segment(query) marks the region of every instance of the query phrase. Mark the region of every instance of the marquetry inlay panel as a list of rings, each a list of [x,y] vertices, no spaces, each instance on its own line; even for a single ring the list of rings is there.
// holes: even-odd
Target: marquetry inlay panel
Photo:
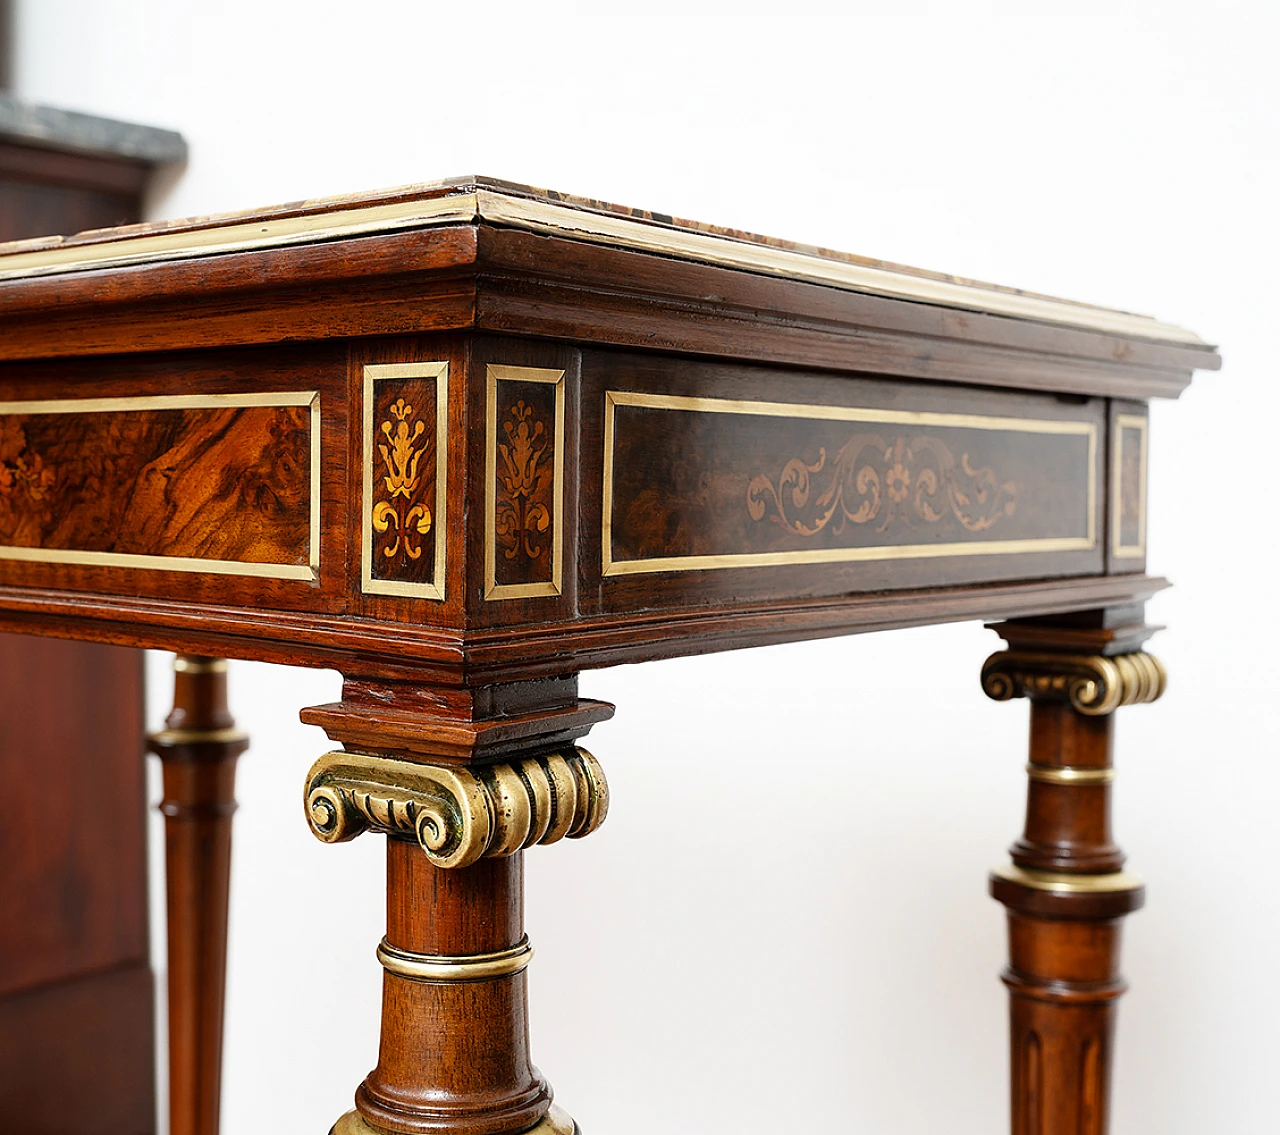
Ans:
[[[1093,550],[1098,545],[1097,422],[707,398],[611,390],[606,393],[605,424],[603,571],[607,575],[780,565]]]
[[[485,598],[491,600],[561,594],[564,515],[564,371],[514,366],[488,365],[486,373],[486,430]]]
[[[1133,414],[1119,414],[1115,417],[1112,465],[1112,555],[1117,558],[1140,559],[1146,555],[1147,455],[1148,420],[1146,416]]]
[[[314,390],[282,393],[188,395],[0,402],[0,560],[208,573],[312,581],[319,568],[320,400]]]
[[[443,522],[446,497],[447,361],[404,364],[369,365],[364,368],[364,398],[362,587],[367,592],[443,600],[447,530]]]

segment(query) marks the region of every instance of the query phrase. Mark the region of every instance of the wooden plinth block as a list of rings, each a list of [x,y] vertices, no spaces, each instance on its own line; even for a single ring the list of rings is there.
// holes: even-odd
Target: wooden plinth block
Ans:
[[[1112,1052],[1118,999],[1126,988],[1119,967],[1122,916],[1141,907],[1145,891],[1138,878],[1123,870],[1124,856],[1111,834],[1113,711],[1120,706],[1153,701],[1164,691],[1165,673],[1155,658],[1135,650],[1153,629],[1122,621],[1135,612],[1100,612],[1057,628],[1035,621],[998,627],[1013,649],[993,656],[983,668],[983,687],[993,699],[1031,698],[1030,754],[1026,819],[1023,835],[1011,846],[1012,863],[991,872],[990,893],[1008,909],[1010,963],[1003,976],[1011,996],[1011,1114],[1013,1135],[1106,1135],[1108,1121]]]
[[[149,737],[149,746],[162,760],[164,793],[160,808],[165,817],[168,951],[170,1116],[170,1135],[217,1135],[219,1123],[232,827],[236,760],[249,744],[227,709],[225,660],[182,655],[176,659],[174,708],[163,730]]]
[[[372,830],[387,835],[387,933],[376,954],[385,969],[378,1064],[356,1091],[356,1108],[337,1122],[332,1135],[574,1135],[576,1124],[552,1103],[552,1089],[531,1062],[526,973],[533,952],[523,927],[523,852],[527,847],[586,836],[602,823],[608,811],[608,786],[594,757],[571,743],[612,707],[577,701],[575,680],[432,695],[347,682],[342,703],[303,712],[304,719],[322,725],[332,738],[362,751],[335,751],[321,758],[312,769],[305,788],[306,816],[315,836],[333,844]]]

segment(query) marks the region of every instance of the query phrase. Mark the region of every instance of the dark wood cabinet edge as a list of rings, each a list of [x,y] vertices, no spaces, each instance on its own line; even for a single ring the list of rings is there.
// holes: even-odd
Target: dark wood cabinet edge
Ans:
[[[317,668],[450,685],[558,675],[586,669],[846,634],[970,620],[993,621],[1142,602],[1169,584],[1156,576],[1131,575],[1075,577],[1040,581],[955,587],[936,592],[912,590],[739,607],[708,607],[596,617],[565,624],[543,624],[467,632],[384,624],[371,620],[263,610],[251,614],[228,608],[195,607],[171,601],[103,597],[76,593],[0,589],[0,630]]]
[[[139,160],[116,156],[66,152],[22,143],[0,135],[0,179],[15,180],[44,187],[53,186],[78,188],[135,196],[142,193],[153,173],[153,166]]]

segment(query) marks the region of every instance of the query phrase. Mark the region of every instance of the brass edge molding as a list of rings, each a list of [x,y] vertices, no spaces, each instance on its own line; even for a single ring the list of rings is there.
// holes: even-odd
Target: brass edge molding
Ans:
[[[201,227],[124,236],[99,242],[16,250],[0,257],[0,279],[22,278],[281,247],[384,232],[481,221],[592,243],[606,244],[701,263],[833,286],[846,290],[1060,324],[1166,342],[1203,346],[1203,339],[1188,330],[1147,317],[1081,303],[929,276],[750,241],[722,234],[672,226],[479,188],[470,191],[370,205],[339,199],[309,204],[329,209],[300,216],[273,217],[246,213],[211,218]]]
[[[441,600],[445,598],[448,524],[446,520],[447,488],[448,392],[448,360],[415,363],[367,364],[363,367],[363,440],[362,453],[363,481],[361,535],[361,585],[363,593]],[[372,575],[373,531],[372,525],[374,470],[374,383],[380,381],[409,378],[433,378],[436,384],[436,445],[434,545],[434,583],[412,583],[374,579]]]
[[[1026,697],[1069,702],[1079,713],[1091,716],[1106,715],[1123,706],[1152,703],[1162,696],[1167,685],[1167,676],[1163,666],[1152,654],[1138,652],[1110,657],[1015,651],[998,652],[987,659],[982,669],[981,684],[988,697],[1000,701]]]
[[[379,945],[376,952],[379,961],[386,971],[404,979],[428,983],[450,984],[492,980],[521,973],[530,963],[535,952],[525,936],[514,946],[505,950],[474,955],[438,956],[420,954],[393,946],[384,939]]]
[[[1145,885],[1139,876],[1127,871],[1121,871],[1103,874],[1072,874],[1024,869],[1013,864],[1003,864],[992,869],[992,875],[1002,880],[1040,891],[1063,894],[1103,894],[1138,890]]]
[[[559,1106],[552,1104],[548,1111],[536,1126],[522,1133],[522,1135],[578,1135],[579,1129],[572,1118]],[[358,1112],[353,1110],[341,1117],[331,1130],[329,1135],[386,1135],[386,1133],[369,1125]]]
[[[370,830],[393,836],[415,839],[431,861],[440,868],[465,868],[483,857],[506,857],[537,844],[551,844],[563,838],[582,838],[597,829],[607,817],[609,797],[604,771],[590,753],[579,747],[567,747],[561,751],[508,763],[469,767],[437,766],[344,751],[330,752],[318,760],[308,774],[304,797],[307,820],[316,838],[329,843],[344,842]]]
[[[1081,327],[1165,341],[1202,345],[1204,341],[1191,331],[1138,315],[1052,298],[998,290],[791,250],[694,230],[657,225],[610,213],[595,213],[551,203],[480,190],[476,194],[480,219],[596,243],[611,244],[686,260],[829,285],[848,290]]]
[[[602,476],[602,576],[713,570],[749,567],[943,558],[949,556],[1000,555],[1094,550],[1097,546],[1098,480],[1098,423],[1079,420],[1047,420],[923,411],[904,411],[759,401],[746,401],[609,390],[605,392],[604,441],[604,464]],[[962,428],[1081,437],[1087,440],[1086,532],[1084,536],[793,550],[785,552],[739,553],[661,557],[616,561],[612,557],[612,528],[614,485],[615,410],[619,406],[715,413],[946,428]]]
[[[156,410],[310,407],[310,452],[308,558],[307,565],[262,563],[136,553],[101,552],[0,545],[0,560],[45,564],[119,568],[314,582],[320,577],[321,420],[320,395],[315,391],[291,391],[278,393],[206,394],[14,401],[0,402],[0,416],[105,413]]]
[[[1026,767],[1027,776],[1032,780],[1043,783],[1065,786],[1098,786],[1110,784],[1114,781],[1116,773],[1115,768],[1086,768],[1066,766],[1057,767],[1028,763]]]
[[[562,594],[564,514],[565,396],[565,370],[489,364],[486,368],[486,441],[485,445],[484,596],[486,601],[541,596],[558,596]],[[553,513],[552,518],[551,581],[524,584],[498,584],[496,579],[497,445],[497,385],[499,381],[549,384],[555,386],[555,447],[553,455]]]
[[[178,673],[197,674],[213,674],[226,673],[228,669],[227,659],[177,654],[173,659],[173,670]]]
[[[268,249],[418,227],[470,222],[478,219],[475,194],[457,194],[433,199],[417,199],[370,206],[341,207],[302,216],[266,218],[249,213],[212,219],[210,226],[167,233],[153,233],[127,236],[93,245],[70,244],[0,255],[0,279],[35,277],[95,269],[189,259],[227,253]]]
[[[1112,556],[1118,558],[1143,558],[1146,554],[1147,501],[1148,471],[1148,440],[1149,420],[1146,416],[1131,414],[1118,414],[1115,419],[1115,433],[1112,470]],[[1139,540],[1136,545],[1125,545],[1122,541],[1122,475],[1124,451],[1124,435],[1127,428],[1139,432],[1139,485],[1138,518]]]

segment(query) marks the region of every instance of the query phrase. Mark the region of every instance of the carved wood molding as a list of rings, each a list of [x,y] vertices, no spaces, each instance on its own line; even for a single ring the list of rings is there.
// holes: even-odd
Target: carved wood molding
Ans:
[[[1001,701],[1019,697],[1065,701],[1080,713],[1092,716],[1108,715],[1121,706],[1155,702],[1166,689],[1167,676],[1163,666],[1152,654],[1137,652],[1110,657],[1015,651],[997,652],[987,660],[982,669],[982,686],[988,697]]]
[[[326,843],[344,842],[368,831],[416,839],[431,861],[440,868],[467,867],[483,857],[506,857],[533,845],[586,836],[602,824],[608,812],[608,786],[601,766],[587,750],[577,747],[514,762],[463,768],[415,763],[343,751],[329,753],[317,760],[308,777],[305,798],[308,821],[315,836]]]

